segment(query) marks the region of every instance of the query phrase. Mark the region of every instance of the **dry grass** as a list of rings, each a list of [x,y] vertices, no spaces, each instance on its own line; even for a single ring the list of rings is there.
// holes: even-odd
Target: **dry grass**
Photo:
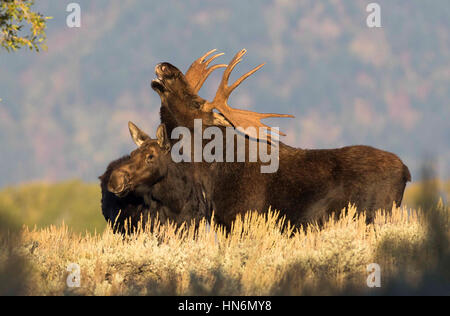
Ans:
[[[0,254],[0,264],[4,276],[19,266],[21,271],[30,271],[20,281],[17,293],[36,295],[217,295],[290,295],[313,294],[381,294],[428,291],[425,287],[429,273],[440,273],[437,288],[446,291],[450,275],[441,262],[448,262],[449,215],[450,209],[441,205],[432,213],[439,217],[438,227],[429,228],[432,222],[429,215],[404,208],[394,208],[391,217],[379,212],[374,225],[366,226],[364,216],[356,217],[354,208],[337,219],[328,222],[321,229],[316,225],[310,225],[303,230],[295,231],[284,224],[275,211],[263,216],[253,212],[237,219],[229,235],[213,223],[211,230],[202,221],[197,232],[192,228],[177,231],[173,225],[155,225],[154,232],[144,231],[126,237],[115,235],[108,229],[101,233],[83,235],[71,232],[66,225],[31,230],[26,227],[13,237],[9,234],[2,237],[2,249],[10,249]],[[381,265],[382,289],[369,289],[366,284],[367,275],[366,266],[374,262]],[[77,263],[81,268],[81,288],[68,288],[66,284],[68,263]],[[19,260],[20,264],[10,265],[11,260]],[[429,232],[437,230],[441,231],[436,236]]]

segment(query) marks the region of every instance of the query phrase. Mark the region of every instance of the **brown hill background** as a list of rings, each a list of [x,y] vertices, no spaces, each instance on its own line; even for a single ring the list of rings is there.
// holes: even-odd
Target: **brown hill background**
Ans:
[[[414,178],[418,178],[419,168],[425,156],[433,156],[437,162],[440,177],[449,179],[450,99],[450,7],[447,1],[378,1],[382,10],[382,28],[372,30],[366,26],[366,6],[370,1],[163,1],[122,1],[114,0],[78,1],[82,9],[82,28],[70,29],[65,25],[67,1],[40,0],[37,6],[40,12],[53,17],[48,26],[48,51],[37,54],[24,51],[12,54],[0,52],[0,187],[32,180],[58,180],[73,178],[94,181],[104,170],[108,162],[134,148],[126,130],[130,119],[153,135],[158,124],[159,98],[148,85],[154,76],[154,66],[160,61],[169,61],[185,71],[193,60],[209,49],[216,48],[226,53],[222,61],[227,62],[240,48],[248,48],[248,55],[235,73],[234,78],[260,63],[267,62],[264,68],[238,89],[229,104],[260,111],[272,111],[295,114],[296,118],[288,121],[273,121],[274,126],[281,123],[288,136],[283,140],[289,144],[306,148],[328,148],[356,144],[367,144],[397,153],[411,169]],[[221,76],[218,72],[207,83],[201,92],[202,97],[212,98]]]

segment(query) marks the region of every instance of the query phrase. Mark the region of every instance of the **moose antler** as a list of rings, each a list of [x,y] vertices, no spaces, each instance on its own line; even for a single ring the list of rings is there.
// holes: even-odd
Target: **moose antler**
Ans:
[[[289,117],[293,118],[294,116],[285,114],[263,113],[254,112],[246,110],[232,108],[226,103],[233,90],[235,90],[243,81],[261,68],[264,64],[258,66],[241,77],[232,85],[228,87],[228,81],[231,73],[236,65],[242,61],[242,57],[246,54],[245,48],[235,55],[227,67],[223,75],[223,77],[215,96],[214,101],[205,103],[203,110],[211,112],[215,109],[219,110],[227,120],[231,122],[235,128],[240,127],[246,129],[249,127],[255,127],[257,135],[256,138],[260,138],[258,131],[259,131],[259,127],[264,127],[271,131],[275,132],[281,135],[285,136],[285,134],[279,131],[271,129],[271,127],[264,124],[259,120],[274,117]],[[254,137],[254,135],[249,135],[246,130],[247,135]]]
[[[220,64],[212,66],[209,68],[207,68],[212,61],[220,56],[224,55],[224,53],[219,53],[213,56],[206,61],[207,57],[216,51],[216,49],[213,49],[192,63],[192,64],[185,74],[185,77],[188,82],[196,95],[200,89],[205,81],[214,70],[227,67],[227,64]]]

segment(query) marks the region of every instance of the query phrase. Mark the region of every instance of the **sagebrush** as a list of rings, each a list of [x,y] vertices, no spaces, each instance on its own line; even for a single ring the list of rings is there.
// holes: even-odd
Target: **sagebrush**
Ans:
[[[358,216],[353,207],[320,227],[314,224],[295,230],[274,212],[263,214],[252,212],[237,218],[228,234],[213,221],[210,226],[203,220],[196,231],[194,225],[180,230],[170,224],[162,226],[155,222],[152,233],[148,228],[125,237],[114,233],[108,227],[103,233],[81,234],[72,232],[67,225],[53,226],[42,229],[32,229],[25,227],[17,233],[3,234],[1,262],[2,276],[13,275],[18,268],[22,273],[4,293],[40,295],[260,295],[349,294],[432,293],[436,292],[449,294],[450,274],[448,270],[449,256],[449,208],[440,203],[438,207],[425,211],[394,207],[390,215],[379,210],[374,224],[366,226],[364,214]],[[369,263],[377,263],[381,266],[382,288],[368,288],[366,281],[369,274],[366,269]],[[67,267],[71,263],[77,263],[81,269],[81,287],[69,288],[66,283],[68,274]]]

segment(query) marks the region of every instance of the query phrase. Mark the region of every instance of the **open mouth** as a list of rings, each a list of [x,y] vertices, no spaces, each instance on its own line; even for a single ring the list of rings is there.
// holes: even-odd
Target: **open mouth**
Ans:
[[[156,91],[163,92],[165,91],[165,87],[162,80],[159,77],[153,80],[152,79],[151,85],[152,89],[154,89]]]
[[[152,80],[151,85],[151,86],[155,91],[164,92],[166,89],[163,78],[163,71],[161,68],[161,64],[158,64],[155,68],[155,73],[157,77],[156,79]]]

